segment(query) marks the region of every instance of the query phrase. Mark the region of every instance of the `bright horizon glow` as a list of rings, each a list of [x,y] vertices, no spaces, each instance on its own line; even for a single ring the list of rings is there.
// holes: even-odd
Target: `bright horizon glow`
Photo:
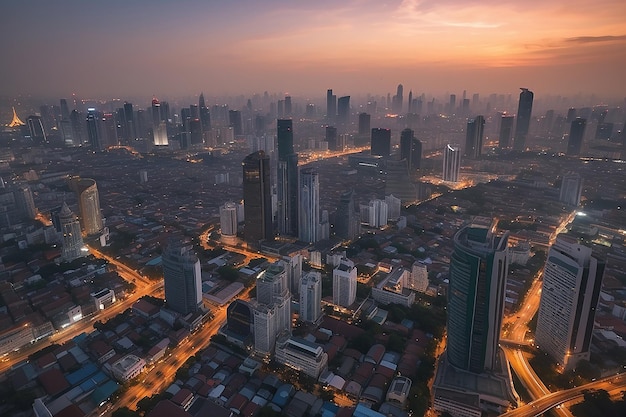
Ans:
[[[401,83],[415,94],[466,90],[476,92],[515,92],[519,86],[526,86],[538,94],[595,94],[623,99],[626,92],[621,73],[626,66],[626,3],[622,0],[600,0],[592,2],[578,0],[476,1],[454,0],[347,0],[343,2],[320,0],[313,2],[273,0],[210,1],[113,0],[104,2],[26,0],[3,5],[0,23],[5,35],[0,50],[4,60],[0,70],[4,95],[43,95],[68,96],[74,92],[83,96],[126,97],[130,95],[176,95],[205,93],[216,95],[271,91],[321,95],[328,87],[349,94],[364,93],[385,94]]]

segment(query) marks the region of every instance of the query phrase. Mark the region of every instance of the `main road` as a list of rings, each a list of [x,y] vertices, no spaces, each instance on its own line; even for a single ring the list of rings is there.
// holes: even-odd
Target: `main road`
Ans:
[[[216,334],[219,329],[226,319],[227,307],[221,307],[213,310],[214,315],[211,321],[207,322],[200,328],[177,346],[171,350],[170,354],[163,360],[158,362],[152,367],[137,377],[140,383],[130,386],[127,391],[123,393],[119,400],[102,415],[110,415],[117,409],[124,407],[132,409],[136,409],[138,401],[144,398],[160,392],[168,387],[174,380],[175,374],[182,364],[189,358],[193,356],[199,351],[207,347],[211,337]],[[249,299],[250,290],[246,290],[243,294],[237,297],[245,300]]]
[[[137,300],[146,295],[153,295],[157,294],[162,290],[163,284],[163,280],[153,281],[149,281],[138,273],[122,263],[110,257],[95,249],[90,247],[90,252],[95,256],[106,260],[110,263],[116,266],[118,274],[126,281],[135,283],[136,287],[135,291],[125,298],[114,303],[109,307],[95,315],[85,317],[78,322],[64,329],[57,331],[47,338],[22,348],[18,351],[10,353],[0,364],[0,374],[27,359],[33,354],[53,344],[62,344],[76,336],[93,330],[93,325],[96,320],[105,321],[123,312],[134,304]]]
[[[610,393],[619,392],[626,390],[626,374],[620,374],[601,379],[584,385],[566,390],[551,393],[514,410],[508,412],[502,415],[502,417],[533,417],[538,416],[556,407],[556,411],[564,409],[558,406],[566,402],[582,397],[587,391],[598,390],[604,390]]]
[[[505,321],[508,322],[510,327],[503,332],[504,339],[523,344],[527,343],[526,336],[528,329],[528,324],[537,312],[539,307],[542,284],[542,270],[534,278],[534,280],[519,311]],[[513,369],[529,393],[533,400],[537,400],[548,397],[552,394],[537,375],[529,364],[528,357],[521,349],[517,349],[502,346],[507,358]],[[554,243],[558,234],[562,232],[575,216],[575,211],[564,218],[551,237],[550,244]],[[567,417],[573,416],[570,411],[563,407],[559,407],[554,410],[558,416]]]

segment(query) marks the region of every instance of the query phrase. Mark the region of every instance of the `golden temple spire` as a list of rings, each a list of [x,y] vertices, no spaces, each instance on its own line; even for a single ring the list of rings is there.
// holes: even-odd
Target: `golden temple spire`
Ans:
[[[16,112],[15,108],[13,106],[13,116],[12,120],[8,125],[8,127],[12,128],[16,127],[25,126],[25,122],[21,121]]]

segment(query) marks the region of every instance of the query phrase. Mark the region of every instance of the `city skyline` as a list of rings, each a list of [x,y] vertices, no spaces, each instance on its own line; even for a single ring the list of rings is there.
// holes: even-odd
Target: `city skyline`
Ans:
[[[626,36],[621,18],[626,12],[626,4],[609,0],[594,3],[553,1],[521,5],[511,2],[437,2],[406,0],[382,3],[366,0],[337,3],[326,1],[312,3],[288,2],[181,2],[85,3],[70,1],[59,3],[31,1],[5,5],[0,24],[14,40],[3,44],[0,51],[6,58],[0,74],[6,81],[0,95],[12,97],[34,95],[66,97],[74,93],[82,97],[111,97],[155,94],[160,96],[208,93],[216,95],[266,91],[308,95],[334,87],[349,95],[362,90],[377,94],[393,92],[400,81],[406,93],[467,91],[514,93],[519,86],[529,86],[538,94],[595,94],[622,99],[626,92],[618,77],[626,61]]]

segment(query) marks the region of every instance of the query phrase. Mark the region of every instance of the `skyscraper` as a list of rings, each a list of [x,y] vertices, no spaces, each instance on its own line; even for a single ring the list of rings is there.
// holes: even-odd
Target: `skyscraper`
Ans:
[[[455,182],[459,182],[459,176],[461,160],[461,152],[459,146],[457,145],[448,144],[444,149],[443,156],[443,173],[442,177],[444,181]]]
[[[84,232],[88,235],[95,235],[102,231],[103,227],[103,222],[100,207],[98,190],[95,180],[84,178],[73,178],[70,184],[72,188],[77,194],[79,206],[80,218]]]
[[[410,177],[407,166],[407,162],[405,159],[399,160],[394,160],[390,159],[385,161],[384,168],[385,190],[385,194],[388,195],[392,194],[398,198],[404,203],[410,203],[417,200],[417,191],[415,186]]]
[[[101,113],[97,112],[95,108],[88,108],[86,123],[89,142],[92,149],[97,150],[103,150],[102,135],[100,127]]]
[[[279,233],[284,235],[297,236],[298,230],[298,155],[294,152],[293,137],[293,130],[292,119],[283,120],[279,119],[277,122],[277,145],[278,149],[277,178],[277,220]]]
[[[133,110],[133,103],[124,103],[124,123],[126,135],[125,136],[126,142],[129,143],[137,138],[137,127],[135,123],[135,113]]]
[[[359,113],[358,124],[358,131],[359,135],[364,136],[366,136],[370,134],[371,130],[371,115],[367,113],[361,112],[363,113]]]
[[[321,273],[314,271],[310,271],[305,275],[303,276],[300,285],[300,321],[316,323],[321,316],[321,300],[322,286]]]
[[[328,149],[332,151],[343,150],[338,148],[337,134],[337,130],[335,127],[331,126],[327,126],[325,129],[325,139],[328,144]]]
[[[392,102],[392,111],[397,114],[399,114],[402,112],[403,104],[403,87],[400,83],[397,87],[397,92],[395,96],[393,97]]]
[[[354,191],[350,190],[341,194],[339,203],[337,207],[335,227],[335,231],[336,235],[343,239],[350,240],[355,239],[359,233],[360,222],[355,212],[354,199]]]
[[[229,126],[233,128],[235,136],[239,136],[243,135],[243,124],[241,111],[237,110],[229,110],[228,114],[229,116]]]
[[[58,220],[60,225],[62,237],[62,257],[67,263],[83,256],[81,249],[84,245],[81,233],[80,224],[77,217],[64,202],[62,206],[61,210],[58,214]]]
[[[287,117],[291,117],[292,115],[292,100],[291,96],[285,96],[284,103],[284,115]]]
[[[254,246],[258,246],[261,240],[273,240],[271,193],[270,178],[270,162],[269,158],[264,151],[257,151],[247,156],[243,161],[243,188],[245,228],[245,241]]]
[[[342,96],[337,101],[337,120],[339,124],[346,126],[350,121],[350,96]]]
[[[284,262],[279,261],[272,264],[258,276],[256,284],[257,296],[257,306],[255,309],[254,329],[255,333],[255,349],[262,353],[268,353],[273,349],[277,334],[284,332],[290,332],[291,328],[291,294],[288,287],[287,277],[287,273]]]
[[[414,131],[408,128],[401,131],[400,142],[400,160],[404,159],[407,161],[407,165],[409,172],[419,169],[421,164],[422,148],[422,143],[414,135]]]
[[[481,156],[483,143],[483,136],[485,120],[483,116],[477,116],[474,118],[468,120],[467,124],[466,133],[465,156],[475,159]]]
[[[510,142],[512,133],[514,120],[514,116],[503,113],[500,119],[500,123],[499,140],[498,145],[500,149],[506,149],[510,146]]]
[[[299,224],[298,228],[299,236],[299,240],[309,243],[314,243],[320,240],[320,222],[319,191],[319,176],[317,171],[312,168],[304,168],[300,173],[299,201],[300,205],[299,210]]]
[[[335,120],[337,113],[337,99],[336,95],[333,95],[333,93],[332,89],[328,89],[327,92],[327,111],[326,115],[327,119],[331,122]]]
[[[371,129],[371,155],[376,155],[386,157],[390,155],[391,151],[391,129],[375,128]]]
[[[573,206],[578,206],[580,203],[583,186],[583,180],[579,174],[572,172],[564,175],[562,179],[560,190],[559,201],[560,201]]]
[[[447,348],[447,359],[456,368],[474,373],[495,370],[498,352],[499,337],[504,309],[506,279],[509,265],[507,244],[508,232],[499,237],[494,234],[496,223],[491,218],[475,217],[471,223],[463,228],[454,236],[454,249],[450,262],[447,329],[448,333]]]
[[[580,360],[588,360],[590,356],[590,346],[596,309],[599,297],[605,265],[593,256],[591,248],[581,245],[575,238],[561,234],[550,248],[543,274],[543,285],[537,321],[536,343],[539,348],[547,353],[565,370],[573,369]]]
[[[164,282],[164,286],[166,306],[170,309],[184,315],[197,311],[202,304],[201,277],[201,271],[200,262],[196,255],[192,250],[192,246],[184,246],[178,241],[171,241],[163,252],[162,259]]]
[[[357,274],[357,270],[352,261],[347,259],[342,259],[340,263],[333,271],[333,303],[346,308],[351,306],[355,302],[356,298]]]
[[[209,132],[211,129],[211,121],[210,114],[209,110],[206,105],[205,100],[203,93],[201,93],[199,97],[199,114],[202,126],[204,132]]]
[[[521,92],[519,98],[517,117],[517,121],[515,131],[513,147],[515,151],[523,151],[526,147],[526,141],[529,130],[530,121],[532,112],[532,108],[534,96],[533,92],[525,88],[521,88]]]
[[[236,203],[232,202],[228,202],[221,206],[220,207],[220,221],[221,235],[225,237],[235,237],[237,233],[238,220],[237,215],[237,207]]]
[[[575,156],[580,154],[582,147],[584,135],[586,124],[586,119],[581,118],[577,118],[571,122],[571,126],[569,136],[567,148],[567,155]]]
[[[29,130],[30,136],[32,141],[38,144],[43,144],[48,142],[46,132],[40,116],[32,115],[27,118],[27,123]]]

